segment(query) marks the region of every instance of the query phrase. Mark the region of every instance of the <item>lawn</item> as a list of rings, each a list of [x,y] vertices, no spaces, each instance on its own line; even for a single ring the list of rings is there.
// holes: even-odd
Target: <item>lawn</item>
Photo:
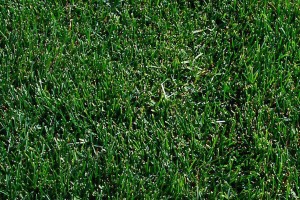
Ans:
[[[208,0],[204,1],[168,0],[69,0],[52,1],[30,0],[0,0],[0,199],[253,199],[300,199],[300,0]]]

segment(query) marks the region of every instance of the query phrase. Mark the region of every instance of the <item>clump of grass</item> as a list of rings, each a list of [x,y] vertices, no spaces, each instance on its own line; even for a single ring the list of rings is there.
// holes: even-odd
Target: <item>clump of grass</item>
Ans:
[[[0,199],[64,198],[103,199],[127,198],[166,199],[170,198],[187,199],[226,199],[245,198],[249,199],[298,198],[299,194],[299,155],[300,55],[298,50],[299,40],[299,3],[295,1],[177,1],[68,1],[46,2],[32,0],[19,2],[11,1],[3,2],[0,6],[0,188]]]

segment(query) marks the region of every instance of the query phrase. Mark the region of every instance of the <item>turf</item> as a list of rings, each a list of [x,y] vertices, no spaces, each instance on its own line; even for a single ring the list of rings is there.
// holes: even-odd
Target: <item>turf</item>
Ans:
[[[0,6],[0,199],[232,199],[298,199],[300,195],[299,181],[300,109],[300,1],[276,0],[272,1],[258,0],[187,1],[129,0],[104,1],[100,0],[76,1],[1,0]]]

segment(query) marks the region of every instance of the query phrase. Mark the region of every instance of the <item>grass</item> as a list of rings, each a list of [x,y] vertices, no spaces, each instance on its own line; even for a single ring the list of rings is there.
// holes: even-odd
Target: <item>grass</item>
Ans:
[[[287,1],[282,0],[266,1],[262,0],[186,1],[160,1],[156,0],[118,1],[91,0],[87,1],[39,1],[35,0],[7,1],[1,0],[0,8],[0,199],[209,199],[298,199],[300,195],[299,180],[300,132],[300,50],[300,2],[295,0]]]

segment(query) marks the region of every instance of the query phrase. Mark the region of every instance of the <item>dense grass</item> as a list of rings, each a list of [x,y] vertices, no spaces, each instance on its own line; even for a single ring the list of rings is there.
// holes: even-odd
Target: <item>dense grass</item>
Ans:
[[[191,1],[165,1],[149,0],[127,1],[40,1],[36,0],[6,1],[1,0],[0,6],[0,199],[109,199],[114,198],[143,199],[238,199],[296,199],[300,197],[299,179],[300,171],[299,127],[300,95],[300,2],[280,0],[268,1],[249,0]]]

